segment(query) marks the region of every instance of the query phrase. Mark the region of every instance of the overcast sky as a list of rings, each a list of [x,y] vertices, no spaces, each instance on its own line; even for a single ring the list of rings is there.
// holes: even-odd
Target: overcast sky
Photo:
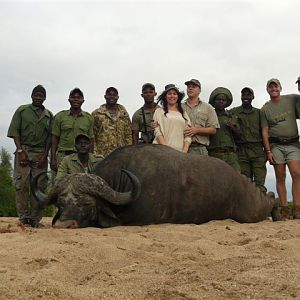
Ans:
[[[125,106],[131,116],[142,104],[141,89],[142,83],[149,82],[156,84],[158,94],[163,90],[164,84],[175,83],[184,91],[186,79],[197,78],[202,84],[201,100],[206,101],[214,88],[221,86],[229,88],[234,96],[232,107],[240,105],[240,90],[245,86],[251,86],[255,92],[254,106],[260,107],[269,99],[265,89],[266,81],[272,77],[280,78],[283,88],[283,94],[298,93],[295,82],[300,73],[299,51],[300,47],[299,20],[300,3],[298,0],[262,1],[248,0],[242,1],[124,1],[1,1],[0,2],[0,32],[1,36],[0,51],[0,73],[2,97],[0,105],[0,145],[6,148],[12,153],[15,147],[13,141],[6,136],[11,117],[18,106],[32,101],[30,97],[33,86],[43,84],[47,90],[47,98],[45,104],[54,114],[61,110],[70,108],[67,100],[70,90],[76,87],[82,88],[86,101],[82,108],[90,112],[103,103],[105,89],[110,86],[118,88],[120,97],[119,102]],[[268,186],[273,189],[274,176],[272,168],[268,168]]]

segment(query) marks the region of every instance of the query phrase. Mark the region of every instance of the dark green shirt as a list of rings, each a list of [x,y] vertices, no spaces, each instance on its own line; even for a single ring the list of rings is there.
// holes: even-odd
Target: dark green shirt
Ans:
[[[260,121],[260,109],[253,107],[250,111],[246,111],[243,107],[244,106],[240,106],[232,109],[230,111],[232,114],[237,116],[241,131],[241,138],[235,142],[239,143],[257,143],[262,142],[261,130]]]
[[[152,112],[145,110],[144,109],[145,119],[145,123],[144,120],[142,108],[138,109],[133,115],[132,120],[131,129],[134,130],[141,132],[141,137],[144,141],[149,142],[151,143],[154,138],[154,129],[151,128],[151,123],[153,119],[154,111]]]
[[[79,115],[75,116],[72,114],[70,110],[65,110],[60,112],[55,115],[52,130],[52,134],[59,137],[58,151],[75,151],[75,138],[78,134],[83,133],[87,135],[91,138],[94,138],[93,128],[94,124],[93,117],[88,112],[82,111]]]
[[[230,113],[226,112],[226,113],[220,116],[218,116],[218,122],[219,120],[220,127],[215,135],[211,135],[210,138],[210,143],[208,147],[208,150],[218,149],[222,149],[231,148],[235,149],[236,147],[232,132],[228,126],[226,125],[229,120],[231,119],[232,124],[239,128],[239,126],[237,118],[235,115],[231,115]]]
[[[89,154],[88,166],[85,168],[80,161],[78,157],[77,153],[74,153],[63,158],[63,159],[59,165],[57,174],[55,180],[56,181],[69,174],[82,173],[90,173],[93,169],[97,162],[101,161],[104,158],[101,156],[97,156],[97,157],[92,154]]]
[[[51,129],[53,118],[53,116],[51,112],[45,108],[40,116],[36,112],[39,108],[31,104],[27,104],[19,107],[14,114],[9,127],[7,135],[9,138],[19,137],[22,145],[26,145],[33,148],[45,148],[46,144],[50,141],[51,135]]]

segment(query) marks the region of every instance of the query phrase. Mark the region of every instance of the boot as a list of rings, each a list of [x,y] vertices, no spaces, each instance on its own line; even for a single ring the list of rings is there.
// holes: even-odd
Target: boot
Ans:
[[[289,220],[290,219],[289,208],[288,206],[281,206],[280,215],[281,213],[281,219],[282,221],[287,220]]]
[[[293,219],[300,219],[300,207],[298,206],[293,206]]]

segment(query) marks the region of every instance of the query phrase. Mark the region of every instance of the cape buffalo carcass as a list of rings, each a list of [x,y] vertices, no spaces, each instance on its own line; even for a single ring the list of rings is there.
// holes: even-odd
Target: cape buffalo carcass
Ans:
[[[33,192],[37,199],[46,205],[55,204],[58,210],[52,222],[56,227],[72,228],[92,226],[101,227],[109,227],[119,225],[140,225],[166,223],[189,223],[200,224],[211,220],[232,219],[238,222],[256,222],[266,219],[270,214],[274,205],[274,193],[264,194],[247,178],[219,159],[193,154],[184,154],[165,145],[138,145],[119,148],[97,164],[94,170],[94,174],[78,174],[68,175],[56,184],[48,196],[42,193],[37,187],[38,177],[32,181]]]

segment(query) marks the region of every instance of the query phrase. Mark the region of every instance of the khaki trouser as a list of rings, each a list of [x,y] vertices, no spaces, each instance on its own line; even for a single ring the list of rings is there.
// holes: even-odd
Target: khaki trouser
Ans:
[[[200,145],[195,145],[192,143],[189,148],[188,153],[198,154],[203,155],[208,155],[208,152],[206,146],[199,144]]]
[[[42,215],[43,211],[40,207],[37,201],[33,196],[30,190],[30,177],[33,177],[42,172],[47,171],[47,166],[41,169],[38,169],[37,166],[38,159],[42,153],[38,152],[34,152],[27,150],[26,151],[29,161],[28,166],[24,167],[20,166],[17,152],[15,153],[14,168],[14,183],[16,191],[16,207],[18,216],[20,221],[24,221],[28,219],[35,221],[39,221],[42,219]],[[45,191],[47,187],[47,174],[40,176],[39,183],[39,188],[43,191]]]

